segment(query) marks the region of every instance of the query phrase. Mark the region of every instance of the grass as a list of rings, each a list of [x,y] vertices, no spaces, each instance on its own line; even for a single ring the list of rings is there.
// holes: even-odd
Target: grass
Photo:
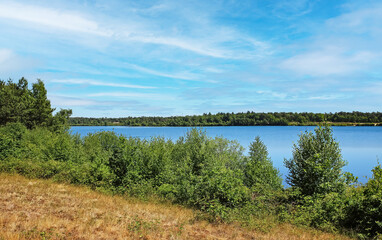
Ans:
[[[315,230],[298,227],[288,224],[280,224],[265,232],[243,227],[236,223],[227,224],[219,223],[212,223],[202,220],[199,213],[191,209],[175,205],[156,202],[146,202],[135,199],[112,196],[89,190],[88,188],[55,183],[49,180],[28,179],[18,175],[0,174],[0,239],[8,240],[19,239],[265,239],[350,239],[345,236],[326,233]]]

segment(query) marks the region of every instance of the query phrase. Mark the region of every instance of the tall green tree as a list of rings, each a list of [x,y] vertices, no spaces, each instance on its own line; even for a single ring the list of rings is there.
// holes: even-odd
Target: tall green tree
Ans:
[[[20,122],[28,116],[31,105],[33,100],[30,93],[28,89],[28,84],[26,78],[21,78],[18,83],[13,83],[10,79],[8,82],[0,81],[0,125],[4,125],[8,122]]]
[[[294,144],[293,149],[293,156],[290,160],[285,159],[284,164],[289,170],[286,180],[291,186],[299,188],[303,195],[323,194],[331,192],[339,192],[343,190],[344,186],[344,179],[342,169],[346,164],[346,161],[342,159],[341,151],[339,144],[333,137],[332,128],[326,126],[315,128],[314,133],[308,132],[301,134],[297,144]]]
[[[270,158],[268,155],[267,147],[265,145],[261,140],[259,136],[257,136],[254,141],[250,144],[249,159],[244,168],[244,181],[245,185],[252,189],[252,191],[260,194],[271,191],[281,189],[282,187],[282,180],[279,171],[274,167]]]
[[[52,114],[55,109],[51,107],[50,101],[47,98],[47,91],[43,82],[39,79],[38,79],[37,83],[33,83],[32,86],[32,95],[34,100],[33,103],[30,116],[30,121],[32,121],[33,125],[42,126],[49,126],[52,121]]]
[[[53,130],[60,130],[67,129],[69,118],[72,112],[68,109],[65,109],[58,112],[53,117],[54,108],[52,108],[50,102],[47,97],[47,91],[43,82],[39,78],[37,82],[32,84],[32,89],[28,89],[28,82],[25,78],[21,78],[16,84],[12,80],[4,81],[0,80],[0,126],[10,123],[18,122],[24,124],[27,128],[31,129],[39,126],[51,128]]]

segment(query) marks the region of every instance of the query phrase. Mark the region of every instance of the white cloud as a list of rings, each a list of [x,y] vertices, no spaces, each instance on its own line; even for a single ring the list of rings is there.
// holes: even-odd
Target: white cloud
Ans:
[[[101,92],[99,93],[89,94],[86,96],[91,97],[122,97],[122,98],[126,97],[131,98],[129,97],[136,98],[154,99],[157,100],[174,100],[177,98],[167,95],[151,93],[141,93],[121,92]]]
[[[87,99],[79,98],[75,98],[67,96],[58,95],[54,95],[48,94],[48,98],[49,98],[53,106],[63,107],[65,108],[69,107],[86,106],[91,106],[99,104],[95,101]]]
[[[55,80],[50,80],[50,82],[59,83],[69,84],[84,85],[102,86],[109,87],[115,87],[128,88],[147,89],[152,89],[157,87],[147,86],[136,85],[117,83],[107,82],[103,82],[94,80],[86,79],[53,79]]]
[[[218,49],[215,47],[210,47],[204,43],[205,44],[200,44],[204,42],[201,38],[197,44],[195,41],[195,39],[189,40],[173,37],[151,36],[146,36],[142,35],[140,36],[127,36],[126,40],[136,41],[146,43],[165,45],[182,49],[196,53],[202,55],[218,58],[234,58],[234,56],[225,50]]]
[[[119,39],[123,41],[130,41],[151,44],[161,45],[184,50],[205,56],[227,59],[248,59],[270,54],[270,45],[266,42],[261,41],[252,37],[247,36],[233,29],[209,25],[203,26],[204,29],[198,33],[192,34],[192,30],[187,34],[169,34],[168,29],[159,31],[148,26],[151,24],[147,22],[147,26],[140,29],[135,29],[135,31],[129,31],[123,34]],[[195,25],[190,24],[188,28],[192,29],[200,27]]]
[[[266,43],[244,35],[234,29],[215,25],[210,23],[207,19],[203,20],[203,26],[198,22],[187,21],[185,28],[190,31],[174,31],[177,25],[164,27],[160,25],[161,18],[155,20],[140,16],[139,13],[129,12],[129,14],[122,19],[117,20],[99,13],[91,15],[76,11],[60,10],[54,8],[10,2],[0,2],[0,18],[23,22],[22,28],[27,28],[33,24],[39,26],[33,30],[43,30],[44,25],[55,32],[65,31],[106,37],[106,38],[127,43],[135,42],[160,45],[188,51],[200,55],[217,58],[236,59],[250,58],[264,54]],[[175,14],[170,12],[176,10],[171,8],[162,14]],[[224,45],[231,42],[237,48],[233,48]],[[194,16],[183,18],[196,18]]]
[[[88,33],[103,36],[110,36],[112,32],[101,29],[96,21],[90,20],[76,13],[60,11],[54,9],[23,4],[21,4],[6,2],[7,3],[2,2],[0,5],[0,18],[3,18],[32,23],[65,30],[77,32]]]
[[[36,63],[32,63],[29,59],[23,58],[14,53],[12,50],[8,49],[1,49],[0,47],[0,72],[3,73],[10,73],[14,71],[23,70],[30,67],[34,65]]]
[[[11,50],[7,49],[0,49],[0,64],[2,65],[8,60],[13,57],[13,52]]]
[[[305,15],[311,12],[313,7],[314,3],[313,1],[305,0],[296,0],[292,1],[286,0],[282,0],[280,1],[276,1],[272,2],[271,0],[271,5],[273,9],[272,13],[276,16],[280,18],[289,20],[297,17]]]
[[[382,82],[373,82],[354,88],[356,87],[344,87],[340,89],[340,91],[345,92],[360,93],[369,96],[374,95],[379,97],[382,96]]]
[[[69,95],[64,95],[48,94],[48,98],[51,100],[52,106],[62,108],[75,108],[81,112],[79,115],[74,112],[74,116],[84,116],[84,111],[91,115],[101,117],[110,116],[119,117],[134,116],[151,115],[155,112],[159,112],[164,113],[173,109],[161,105],[159,106],[146,104],[146,103],[133,100],[128,100],[124,99],[119,101],[113,100],[108,101],[103,99],[95,100],[83,98],[74,97]]]
[[[327,51],[313,51],[294,56],[290,58],[285,60],[281,63],[280,67],[287,70],[290,70],[299,74],[306,75],[315,76],[338,75],[345,75],[360,71],[368,68],[368,64],[376,57],[373,53],[365,51],[352,54],[348,54],[339,52]]]
[[[306,100],[333,100],[342,99],[346,99],[347,97],[343,95],[334,94],[332,95],[324,95],[308,97]]]
[[[328,26],[338,31],[348,31],[357,33],[368,32],[377,32],[381,33],[382,31],[380,27],[382,26],[382,7],[381,3],[371,7],[358,9],[341,15],[337,17],[329,19],[327,22]]]
[[[289,70],[298,74],[318,77],[340,75],[348,75],[362,72],[367,74],[368,70],[373,69],[377,69],[382,55],[382,48],[381,44],[382,38],[382,4],[367,4],[360,6],[345,9],[345,13],[327,20],[317,28],[311,30],[312,37],[305,40],[305,42],[300,42],[294,46],[300,53],[283,60],[279,66],[283,69]]]
[[[135,64],[125,63],[125,67],[126,65],[128,68],[136,70],[140,72],[146,73],[152,75],[158,76],[175,79],[188,80],[198,80],[198,79],[200,76],[196,74],[187,72],[179,73],[166,73],[159,71],[155,70],[140,66]]]
[[[12,70],[16,67],[17,63],[17,57],[11,50],[7,49],[0,49],[0,71],[4,72],[8,72]]]
[[[282,93],[274,91],[266,90],[260,90],[256,91],[256,93],[264,96],[270,97],[276,99],[285,99],[288,95],[286,93]]]

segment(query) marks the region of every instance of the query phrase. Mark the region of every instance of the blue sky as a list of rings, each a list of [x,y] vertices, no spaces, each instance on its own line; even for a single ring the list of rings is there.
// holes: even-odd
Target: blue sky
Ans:
[[[38,77],[44,81],[53,107],[73,109],[73,116],[94,117],[155,116],[188,115],[223,112],[282,112],[382,111],[382,1],[285,0],[275,1],[266,0],[194,1],[167,0],[163,1],[129,1],[125,0],[93,1],[62,1],[56,0],[16,1],[0,1],[0,78],[17,80],[23,76],[33,83]]]

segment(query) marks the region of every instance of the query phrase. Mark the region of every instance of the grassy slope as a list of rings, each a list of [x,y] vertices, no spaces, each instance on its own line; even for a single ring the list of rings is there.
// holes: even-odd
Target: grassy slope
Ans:
[[[132,239],[349,239],[343,236],[324,233],[315,230],[299,228],[288,224],[278,225],[268,232],[255,231],[241,227],[236,224],[212,224],[198,219],[196,212],[186,208],[167,204],[146,202],[114,196],[109,196],[80,187],[54,183],[48,180],[32,180],[16,175],[0,174],[0,239]]]

